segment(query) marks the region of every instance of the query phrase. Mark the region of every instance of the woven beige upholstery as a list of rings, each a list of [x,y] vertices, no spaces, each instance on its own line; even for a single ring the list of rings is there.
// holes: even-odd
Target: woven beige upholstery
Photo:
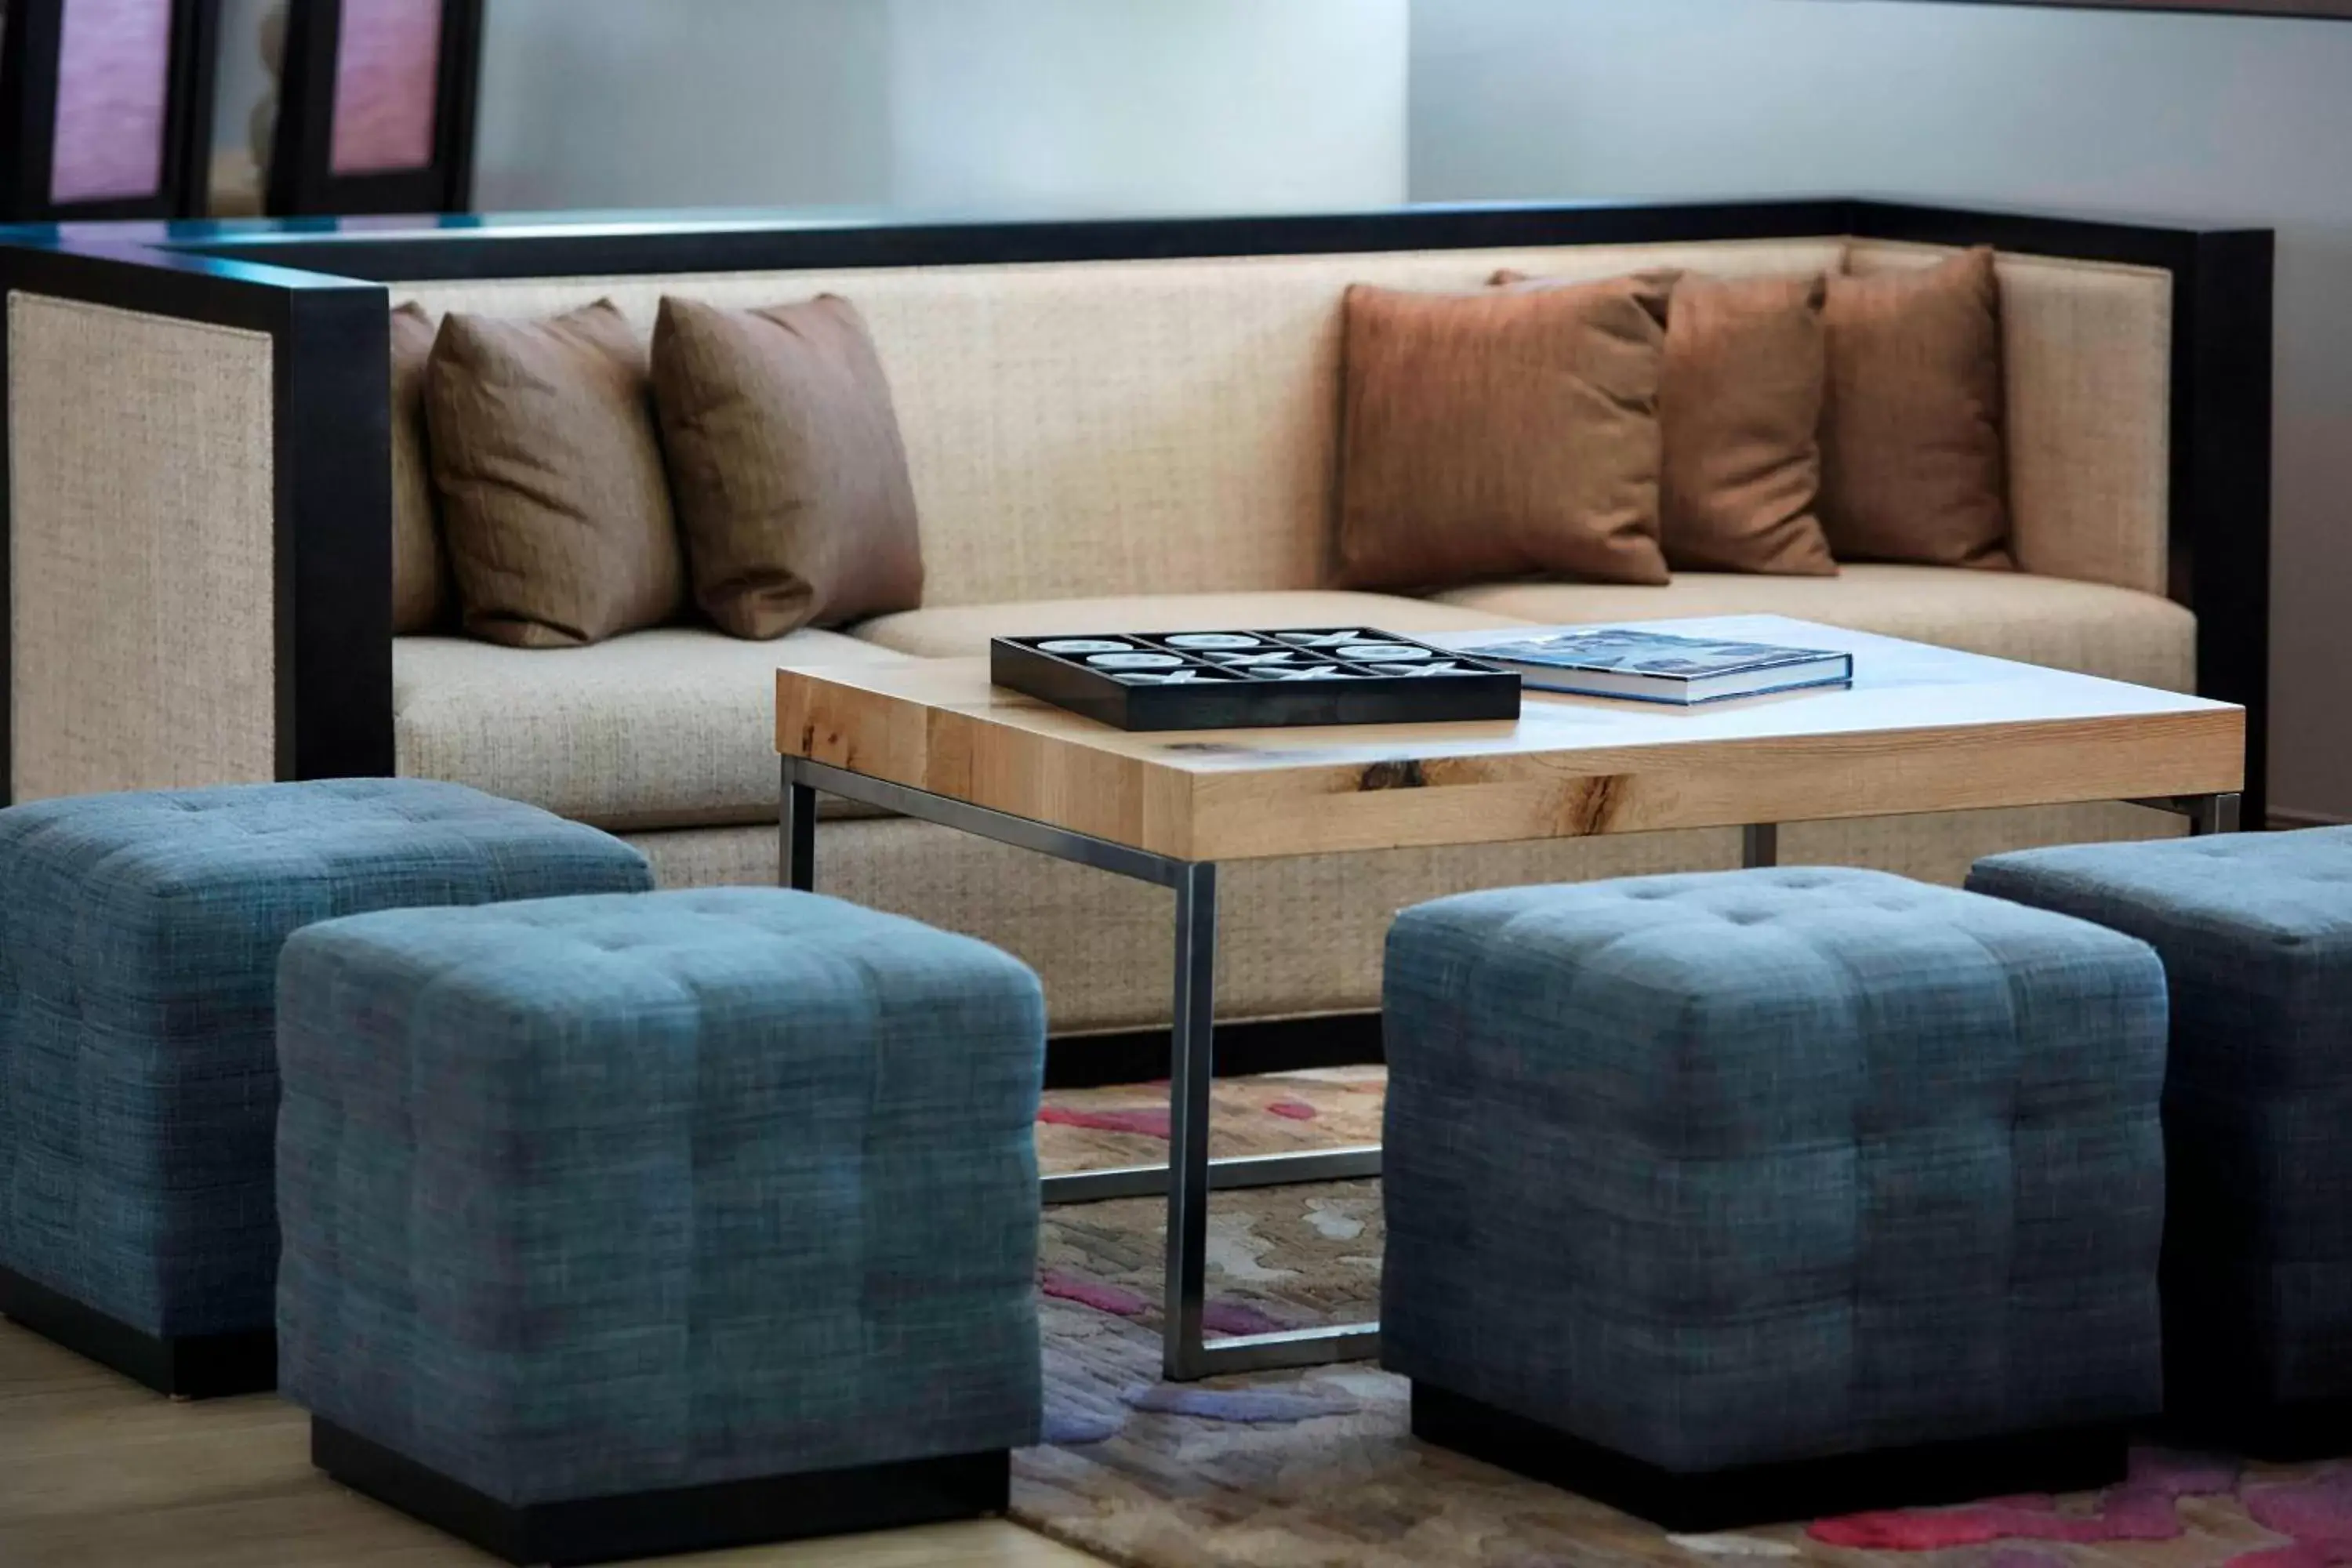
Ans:
[[[462,783],[611,829],[775,822],[780,767],[773,745],[775,670],[781,663],[882,662],[900,656],[838,634],[811,630],[767,642],[740,640],[704,629],[671,628],[638,633],[584,647],[523,649],[446,637],[395,638],[394,707],[399,773]],[[826,815],[874,814],[829,797]]]
[[[1170,1017],[1172,900],[1165,890],[925,824],[896,818],[826,825],[818,835],[818,890],[979,936],[1023,957],[1044,979],[1053,1028],[1061,1033],[1166,1026]],[[1516,883],[1728,867],[1737,863],[1738,835],[1719,830],[1239,863],[1220,870],[1218,1014],[1228,1020],[1377,1008],[1381,947],[1395,909],[1447,893]],[[1780,837],[1784,861],[1867,864],[1952,884],[1985,852],[2051,843],[2164,836],[2180,832],[2179,819],[2129,806],[2101,805],[1786,826]],[[773,829],[737,828],[643,834],[630,839],[648,855],[663,887],[774,882],[778,850]]]
[[[2195,689],[2195,617],[2187,609],[2153,595],[2061,578],[1964,569],[1850,563],[1834,578],[1679,573],[1664,588],[1553,584],[1496,584],[1454,591],[1440,596],[1449,603],[1513,618],[1551,624],[1762,613],[1776,614],[2175,690]]]
[[[272,343],[269,335],[16,291],[7,300],[14,798],[21,800],[94,791],[265,780],[276,775]]]
[[[1322,580],[1337,420],[1340,295],[1351,280],[1423,289],[1476,289],[1497,268],[1599,277],[1661,264],[1733,273],[1820,269],[1837,266],[1839,241],[1460,251],[394,286],[429,309],[538,315],[610,296],[646,331],[665,291],[737,308],[765,305],[831,289],[850,296],[866,317],[888,374],[918,494],[929,605],[1076,595],[1309,587]]]
[[[904,653],[934,658],[984,654],[991,637],[1093,632],[1370,626],[1402,633],[1449,631],[1511,624],[1509,618],[1430,600],[1342,591],[1309,591],[1043,600],[923,609],[876,618],[853,629],[856,637]]]
[[[2166,587],[2168,499],[2171,278],[2161,269],[2005,254],[1997,260],[2004,323],[2008,457],[2014,553],[2024,571],[2162,593]],[[1860,273],[1932,264],[1951,252],[1934,247],[1858,241],[1849,249],[1848,269]]]

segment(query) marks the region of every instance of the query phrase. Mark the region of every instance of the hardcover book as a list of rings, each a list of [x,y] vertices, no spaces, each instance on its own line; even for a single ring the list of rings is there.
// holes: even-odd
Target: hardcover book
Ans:
[[[1844,652],[1692,637],[1620,627],[1569,628],[1457,636],[1444,640],[1453,649],[1517,671],[1530,687],[1578,694],[1685,705],[1811,688],[1851,686],[1853,675],[1852,656]]]

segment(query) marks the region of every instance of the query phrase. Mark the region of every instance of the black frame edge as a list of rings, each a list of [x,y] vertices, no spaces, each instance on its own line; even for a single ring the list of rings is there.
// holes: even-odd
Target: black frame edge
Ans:
[[[206,211],[218,43],[218,0],[173,0],[168,26],[165,90],[157,187],[153,195],[59,204],[53,199],[56,114],[65,0],[13,0],[0,68],[0,221],[35,222],[200,217]]]
[[[311,1421],[312,1465],[339,1482],[512,1563],[578,1564],[710,1551],[1003,1514],[1009,1506],[1010,1451],[1002,1449],[569,1501],[517,1505],[505,1503],[377,1442],[314,1415]]]
[[[1671,1471],[1418,1378],[1409,1393],[1412,1437],[1571,1492],[1675,1531],[1699,1533],[1887,1510],[1957,1505],[1994,1497],[2092,1490],[2124,1480],[2127,1469],[2128,1424],[2123,1421],[1933,1443],[1694,1473]]]
[[[277,1352],[274,1329],[173,1338],[149,1333],[5,1267],[0,1267],[0,1313],[22,1328],[167,1396],[196,1400],[266,1392],[277,1385]]]
[[[2240,704],[2246,710],[2246,763],[2242,820],[2258,826],[2267,820],[2272,561],[2274,235],[2264,229],[2199,234],[2185,274],[2176,274],[2170,595],[2197,613],[2198,690],[2206,696]]]
[[[380,285],[356,284],[346,289],[290,296],[290,316],[274,343],[277,415],[273,427],[275,502],[277,775],[281,780],[391,776],[396,770],[391,710],[393,668],[388,294]]]
[[[439,214],[464,210],[469,205],[472,188],[484,0],[441,0],[431,161],[422,167],[338,175],[331,166],[342,0],[316,0],[294,5],[289,15],[279,85],[278,112],[265,183],[265,209],[277,217],[320,214]]]

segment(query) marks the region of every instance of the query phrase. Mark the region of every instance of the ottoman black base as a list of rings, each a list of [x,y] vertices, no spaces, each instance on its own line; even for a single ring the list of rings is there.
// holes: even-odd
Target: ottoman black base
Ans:
[[[584,1564],[929,1523],[1003,1512],[1009,1501],[1009,1451],[1003,1450],[633,1494],[521,1506],[507,1505],[386,1447],[316,1417],[312,1418],[312,1463],[335,1480],[517,1564]]]
[[[206,1399],[269,1391],[277,1385],[277,1354],[274,1331],[264,1329],[235,1333],[166,1338],[147,1333],[13,1271],[0,1268],[0,1316],[166,1395],[188,1399]]]
[[[1886,1508],[1957,1504],[2005,1495],[2094,1489],[2125,1479],[2127,1458],[2126,1428],[2116,1424],[1691,1474],[1668,1471],[1424,1382],[1412,1384],[1412,1430],[1421,1439],[1583,1496],[1677,1532],[1699,1532],[1826,1517]]]
[[[2159,1429],[2164,1436],[2183,1446],[2224,1452],[2269,1463],[2290,1464],[2352,1456],[2352,1397],[2261,1405],[2169,1406]]]

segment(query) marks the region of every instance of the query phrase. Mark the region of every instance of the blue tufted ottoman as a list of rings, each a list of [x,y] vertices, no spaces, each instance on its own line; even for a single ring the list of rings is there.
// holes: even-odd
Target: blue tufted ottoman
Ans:
[[[2164,1110],[2170,1194],[2163,1275],[2168,1412],[2197,1436],[2279,1460],[2334,1454],[2352,1446],[2352,827],[2024,851],[1979,861],[1969,884],[1983,892],[2097,921],[2152,943],[2164,961],[2171,990],[2170,1056]]]
[[[645,859],[614,837],[457,785],[414,780],[352,780],[56,799],[0,810],[0,1312],[169,1394],[199,1396],[270,1387],[276,1368],[270,1330],[278,1245],[271,1178],[276,1096],[272,1002],[279,948],[289,932],[317,919],[395,905],[447,904],[649,887]]]
[[[313,1460],[339,1479],[516,1562],[582,1562],[674,1552],[1002,1510],[1011,1447],[1036,1442],[1042,1416],[1035,1283],[1040,1195],[1033,1135],[1045,1056],[1043,992],[1029,969],[984,943],[810,893],[731,889],[362,916],[308,928],[287,944],[281,973],[279,1198],[286,1243],[278,1300],[282,1388],[313,1415]]]
[[[2164,1192],[2158,1118],[2166,1009],[2161,967],[2146,945],[2084,922],[1879,873],[1794,868],[1509,889],[1437,900],[1403,912],[1387,944],[1384,1363],[1412,1379],[1415,1434],[1683,1530],[2102,1484],[2124,1474],[2124,1425],[2160,1404],[2157,1268]]]

